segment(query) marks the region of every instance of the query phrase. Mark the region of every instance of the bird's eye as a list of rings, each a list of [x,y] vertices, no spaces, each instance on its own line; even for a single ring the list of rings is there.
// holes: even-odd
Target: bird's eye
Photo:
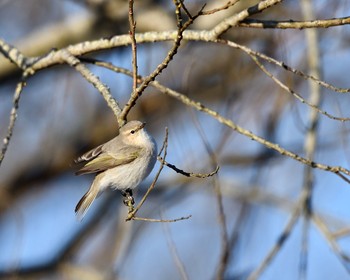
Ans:
[[[131,130],[130,133],[133,134],[136,132],[133,130]]]

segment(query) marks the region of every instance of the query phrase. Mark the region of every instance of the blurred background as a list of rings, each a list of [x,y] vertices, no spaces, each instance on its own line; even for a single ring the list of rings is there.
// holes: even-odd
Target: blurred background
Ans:
[[[93,176],[75,176],[73,162],[77,156],[115,136],[118,130],[116,119],[100,94],[73,69],[67,66],[56,66],[40,72],[29,79],[19,104],[18,118],[8,151],[0,169],[0,279],[246,279],[263,264],[270,251],[283,240],[283,233],[296,208],[306,180],[306,167],[298,162],[275,152],[235,132],[207,115],[196,111],[149,86],[127,118],[146,121],[147,127],[160,147],[164,139],[165,127],[169,127],[169,143],[167,161],[186,171],[205,173],[215,170],[215,160],[220,167],[219,175],[204,179],[184,177],[165,167],[154,190],[138,213],[142,218],[171,219],[192,215],[190,219],[172,223],[155,223],[139,221],[124,222],[127,214],[119,192],[110,191],[101,195],[81,223],[76,219],[73,208],[91,184]],[[306,156],[306,140],[310,123],[310,108],[284,91],[260,70],[251,58],[241,51],[221,45],[198,42],[182,42],[179,52],[157,80],[164,85],[200,102],[250,131],[302,156]],[[288,237],[264,271],[259,275],[261,279],[349,279],[350,234],[350,185],[334,174],[314,169],[312,208],[319,220],[298,219],[288,232]],[[79,42],[128,33],[128,2],[118,0],[78,0],[74,1],[0,0],[0,37],[20,50],[27,56],[45,55],[51,48],[60,48]],[[308,49],[305,30],[250,29],[236,27],[227,32],[223,37],[270,56],[304,72],[309,72],[307,55]],[[348,49],[350,37],[349,25],[318,30],[320,73],[324,80],[339,87],[349,87],[350,55]],[[337,121],[320,114],[317,127],[315,161],[329,165],[349,168],[349,123]],[[142,0],[135,3],[136,32],[171,30],[176,28],[173,0]],[[0,60],[0,138],[5,138],[15,88],[21,74],[1,55]],[[171,47],[171,42],[138,45],[139,74],[147,75],[162,61]],[[123,105],[132,91],[132,79],[95,66],[87,65],[109,87],[114,97]],[[349,16],[350,1],[310,0],[315,18],[320,19]],[[284,1],[254,18],[280,20],[304,20],[300,1]],[[340,117],[349,117],[349,96],[321,88],[321,109]],[[310,97],[309,81],[266,63],[268,70],[308,101]],[[201,30],[210,29],[223,19],[258,2],[245,0],[228,9],[212,15],[199,18],[190,28]],[[131,70],[131,47],[121,47],[88,55]],[[158,162],[152,173],[135,194],[136,204],[150,185],[159,167]],[[192,13],[198,11],[206,1],[190,0],[185,2]],[[207,10],[223,6],[227,1],[207,1]],[[222,201],[225,223],[219,207]],[[222,265],[224,269],[223,277],[218,272]]]

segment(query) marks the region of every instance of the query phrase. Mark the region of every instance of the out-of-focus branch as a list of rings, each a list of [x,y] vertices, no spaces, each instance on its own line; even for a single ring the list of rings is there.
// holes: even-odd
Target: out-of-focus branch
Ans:
[[[302,209],[301,210],[302,203],[301,203],[303,198],[301,197],[298,202],[296,207],[292,213],[290,218],[283,230],[279,236],[275,244],[270,250],[263,260],[261,262],[257,268],[257,269],[252,272],[247,279],[248,280],[254,280],[258,279],[272,261],[277,254],[281,249],[290,235],[297,221],[300,216]]]
[[[212,181],[213,185],[213,191],[216,199],[217,209],[217,215],[218,225],[220,229],[220,244],[221,244],[219,260],[217,265],[215,279],[219,280],[224,279],[225,274],[227,267],[230,255],[230,247],[228,234],[227,229],[227,225],[225,212],[223,202],[223,196],[219,179],[217,175],[213,177]],[[207,153],[210,159],[210,164],[212,168],[218,165],[218,161],[216,153],[213,150],[200,124],[196,115],[192,113],[192,118],[199,133],[201,139],[205,147]]]
[[[178,270],[180,275],[181,275],[182,280],[189,280],[189,277],[187,273],[183,262],[180,257],[174,241],[171,235],[171,233],[169,227],[167,223],[163,223],[163,229],[165,233],[165,238],[166,236],[168,246],[170,250],[171,254],[172,257]],[[161,217],[163,220],[163,215],[161,212]]]
[[[89,40],[91,35],[91,30],[95,22],[95,17],[89,13],[79,14],[80,15],[75,14],[69,18],[65,18],[64,21],[58,23],[56,22],[39,29],[26,37],[14,43],[17,49],[21,49],[26,57],[31,57],[41,55],[54,47],[59,48],[66,47],[68,42],[72,44],[86,40]],[[0,56],[0,79],[16,70],[15,66],[4,59]],[[1,39],[0,41],[0,49],[1,47]]]
[[[324,235],[324,237],[328,242],[330,246],[335,254],[340,260],[340,261],[349,274],[350,272],[350,255],[349,255],[342,250],[339,246],[325,222],[324,222],[320,216],[314,213],[311,217],[313,222],[317,227],[320,232]]]
[[[312,199],[314,184],[314,170],[309,166],[305,166],[304,173],[303,192],[305,192],[305,199],[302,203],[304,217],[304,221],[302,231],[302,241],[300,254],[299,277],[301,279],[306,279],[308,263],[309,237],[310,221],[313,212],[312,203]],[[320,70],[320,55],[318,43],[318,35],[316,29],[308,29],[305,33],[306,37],[307,57],[310,75],[319,79],[321,78]],[[309,114],[309,118],[304,143],[304,150],[307,158],[314,160],[317,147],[317,131],[319,123],[319,114],[314,110],[310,109]],[[321,94],[319,85],[309,81],[310,101],[313,104],[318,108],[321,102]],[[314,16],[311,0],[301,0],[300,3],[302,12],[305,18],[313,18]]]

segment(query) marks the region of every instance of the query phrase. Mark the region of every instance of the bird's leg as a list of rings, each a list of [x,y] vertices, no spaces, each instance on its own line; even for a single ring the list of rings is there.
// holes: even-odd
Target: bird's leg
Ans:
[[[132,189],[129,189],[129,188],[125,190],[121,190],[122,195],[126,198],[123,201],[123,202],[127,207],[128,205],[129,211],[129,213],[133,211],[134,209],[133,205],[134,205],[135,202],[133,196]]]

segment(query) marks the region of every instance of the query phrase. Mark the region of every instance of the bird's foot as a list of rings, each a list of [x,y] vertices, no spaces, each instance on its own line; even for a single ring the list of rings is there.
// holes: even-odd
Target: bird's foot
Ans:
[[[129,209],[128,212],[131,213],[134,209],[133,205],[135,204],[134,197],[133,199],[133,194],[131,189],[127,189],[124,191],[123,189],[121,192],[124,197],[123,202]]]

